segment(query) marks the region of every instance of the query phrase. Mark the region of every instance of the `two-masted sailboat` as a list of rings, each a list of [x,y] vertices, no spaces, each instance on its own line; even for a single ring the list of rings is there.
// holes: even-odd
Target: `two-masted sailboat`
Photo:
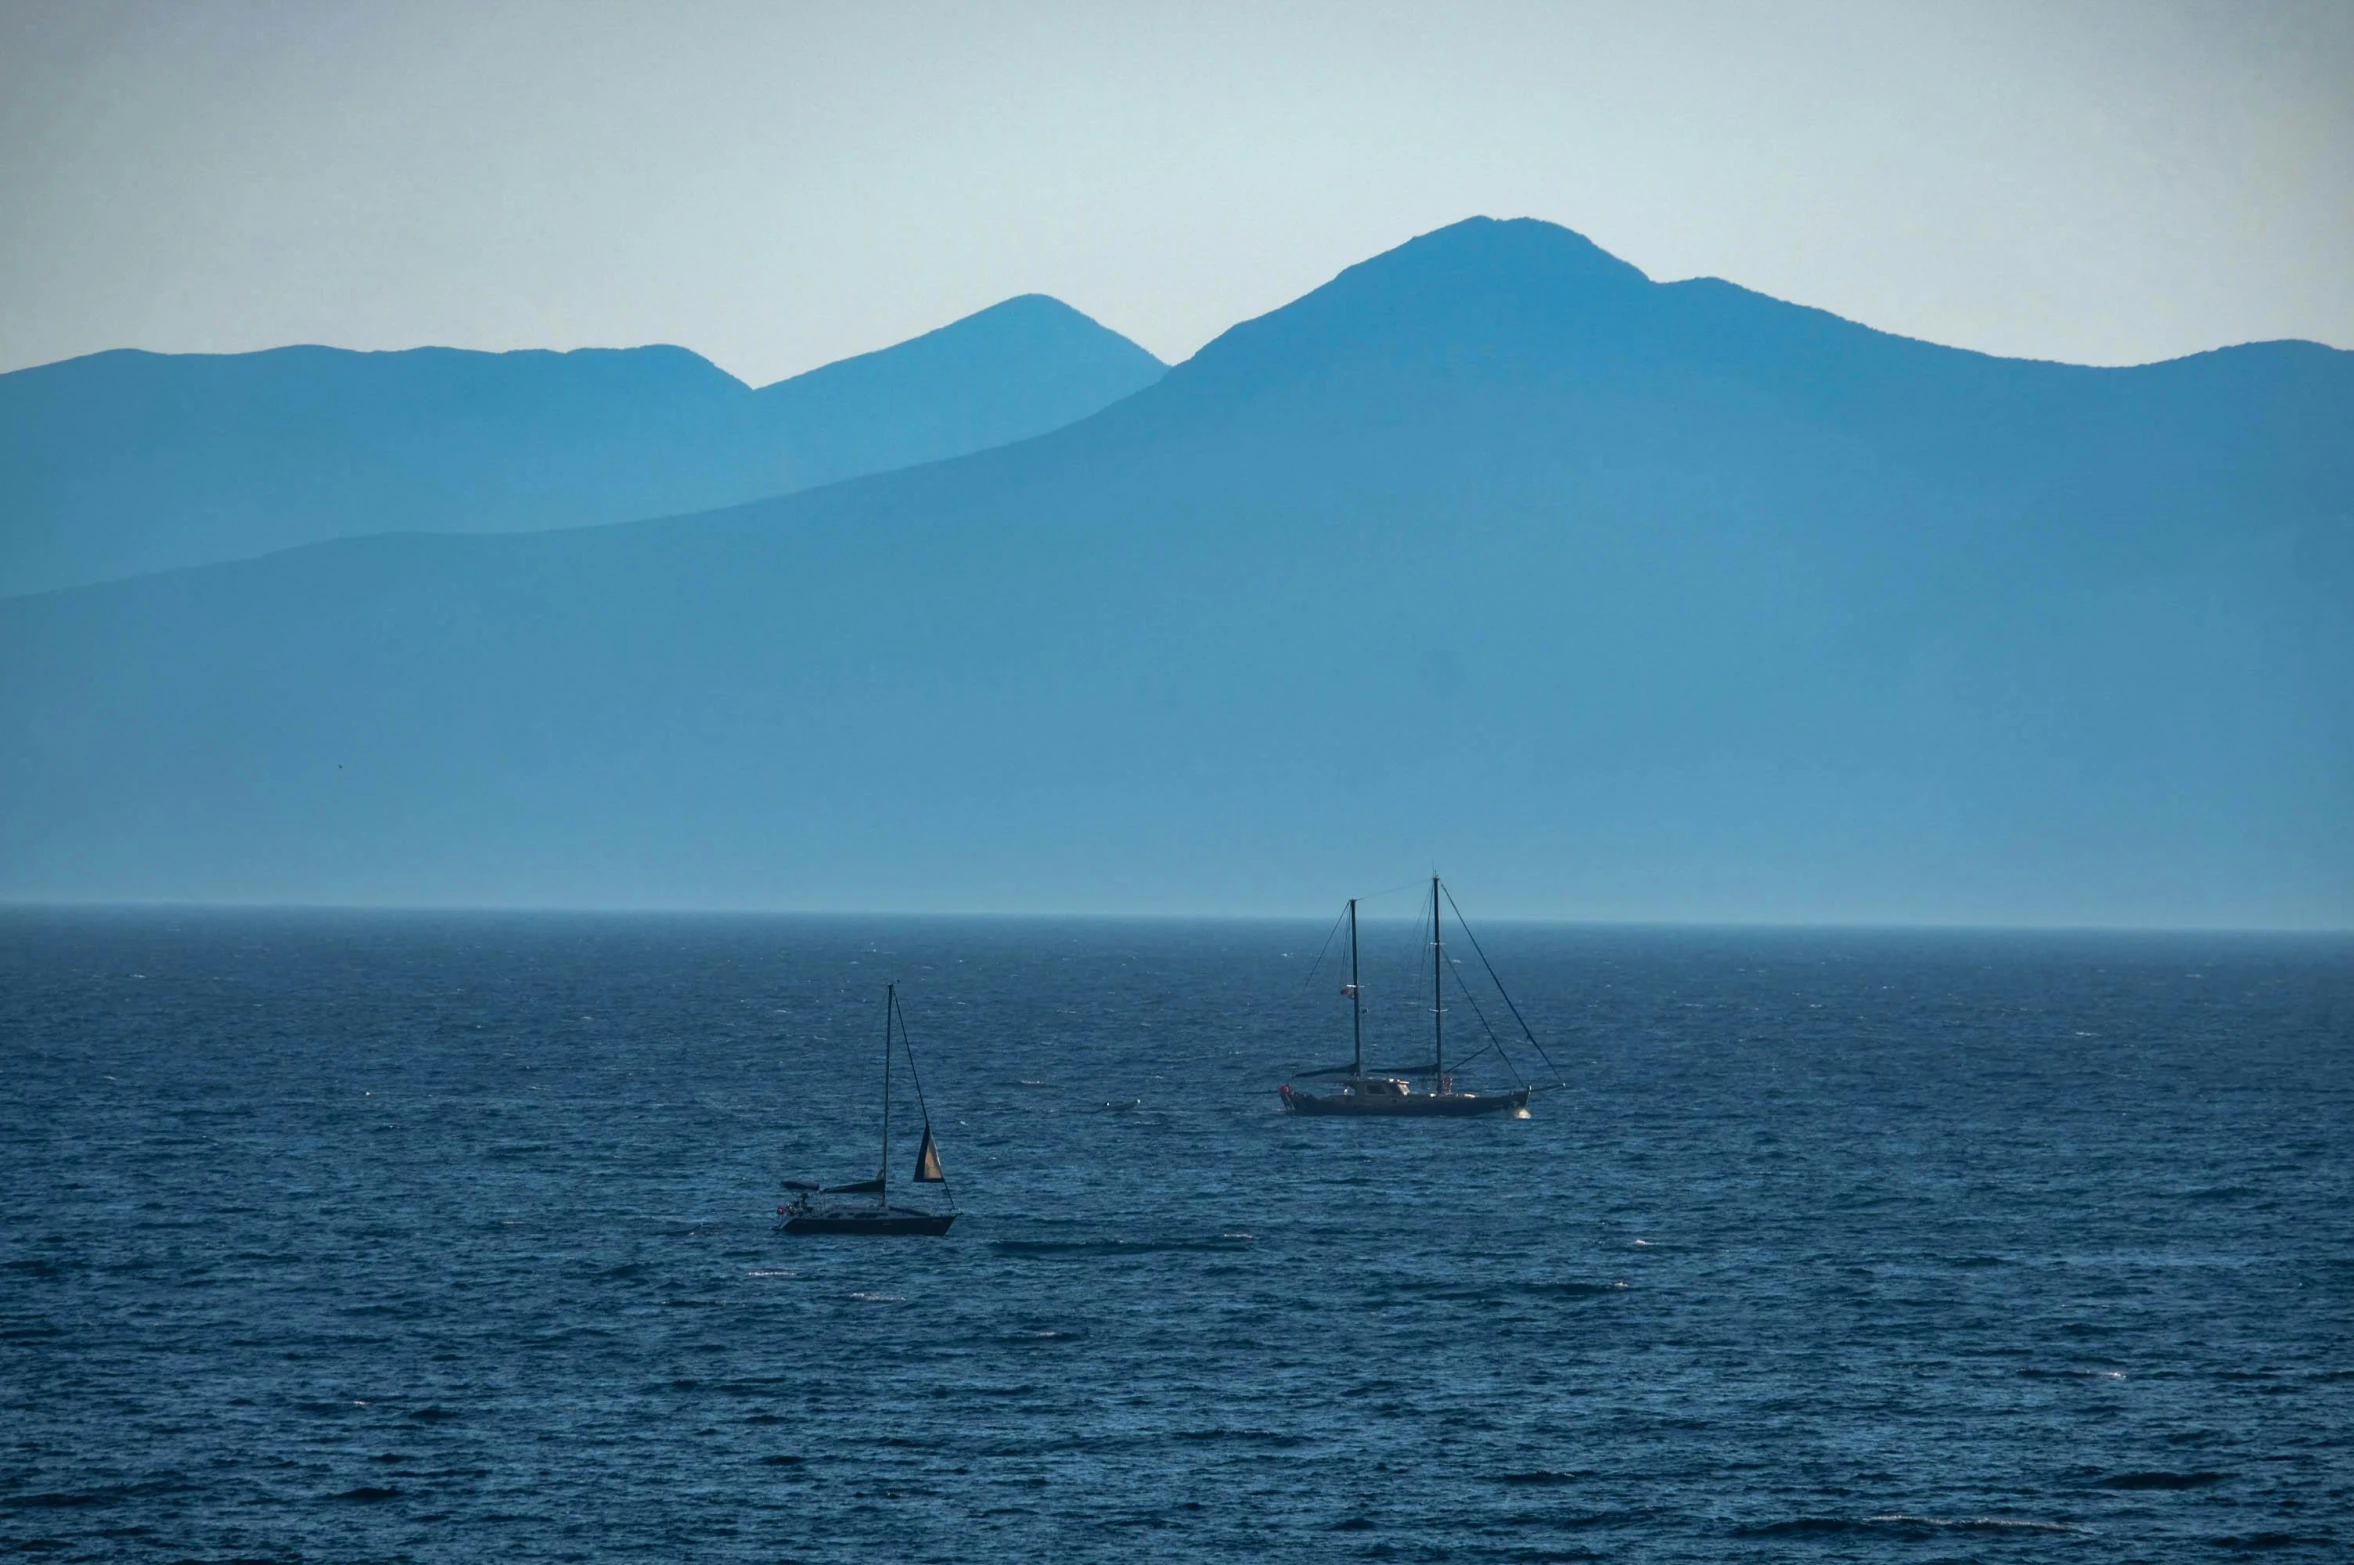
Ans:
[[[794,1235],[938,1236],[946,1234],[958,1215],[948,1189],[894,983],[887,988],[883,1075],[882,1156],[880,1169],[874,1179],[833,1186],[787,1180],[783,1186],[796,1197],[778,1210],[783,1232]],[[913,1183],[940,1185],[947,1209],[891,1205],[889,1173],[892,1141],[892,1082],[894,1054],[904,1051],[922,1117],[922,1134],[912,1176]]]
[[[1327,1092],[1303,1091],[1286,1082],[1279,1090],[1285,1109],[1300,1115],[1387,1117],[1469,1117],[1502,1114],[1525,1118],[1533,1087],[1522,1077],[1515,1089],[1487,1092],[1459,1090],[1446,1053],[1447,980],[1453,971],[1445,952],[1441,880],[1434,875],[1431,882],[1430,933],[1432,992],[1432,1060],[1418,1065],[1367,1069],[1364,1059],[1364,1007],[1360,978],[1356,898],[1347,903],[1350,976],[1343,993],[1351,1000],[1353,1055],[1351,1063],[1302,1073],[1296,1080],[1334,1079],[1337,1089]],[[1531,1047],[1543,1058],[1544,1054],[1481,951],[1480,960]],[[1508,1070],[1520,1077],[1500,1039],[1490,1030],[1487,1042],[1462,1059],[1459,1065],[1493,1049]],[[1464,932],[1477,952],[1478,944],[1465,924]]]

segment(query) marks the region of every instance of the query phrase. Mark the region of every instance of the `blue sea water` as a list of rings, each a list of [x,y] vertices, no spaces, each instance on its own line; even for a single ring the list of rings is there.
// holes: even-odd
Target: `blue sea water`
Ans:
[[[154,1560],[2127,1560],[2346,1556],[2354,1514],[2354,942],[2318,938],[1495,928],[1480,934],[1568,1081],[1521,1122],[1299,1121],[1277,1113],[1283,1073],[1348,1053],[1322,924],[17,911],[0,930],[0,1545],[53,1558]],[[807,1241],[773,1231],[780,1177],[872,1172],[884,981],[899,981],[962,1222],[943,1241]],[[1369,930],[1375,1039],[1404,1055],[1427,1024],[1411,929]]]

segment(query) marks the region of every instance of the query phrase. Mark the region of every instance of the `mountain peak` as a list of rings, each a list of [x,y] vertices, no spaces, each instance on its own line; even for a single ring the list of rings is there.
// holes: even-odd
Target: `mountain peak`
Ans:
[[[1640,269],[1616,257],[1577,231],[1539,219],[1474,216],[1419,236],[1342,273],[1388,270],[1449,271],[1465,282],[1478,277],[1548,285],[1625,286],[1651,281]]]
[[[1111,332],[1090,316],[1050,294],[1031,292],[1013,296],[953,321],[937,330],[951,332],[983,324],[1017,323],[1036,328],[1082,329],[1093,332]]]
[[[1370,353],[1387,363],[1469,352],[1488,357],[1544,356],[1562,341],[1650,301],[1655,287],[1644,273],[1569,229],[1540,220],[1475,217],[1429,232],[1345,270],[1330,282],[1277,311],[1234,328],[1204,348],[1171,385],[1200,387],[1282,378]]]
[[[1134,390],[1156,378],[1165,366],[1145,349],[1049,294],[1030,293],[1018,295],[891,346],[831,363],[763,389],[764,393],[785,393],[785,388],[837,390],[857,383],[883,366],[995,364],[1002,361],[1078,359],[1094,374]]]
[[[802,478],[811,485],[907,464],[889,458],[912,439],[923,440],[934,455],[958,454],[1037,435],[1076,421],[1155,383],[1167,367],[1142,347],[1049,295],[1019,295],[892,347],[832,363],[757,392],[763,403],[801,422],[852,420],[871,433],[867,440],[834,443],[826,462],[803,461]]]
[[[1344,308],[1452,315],[1467,307],[1482,312],[1503,304],[1516,312],[1532,309],[1546,315],[1594,301],[1618,301],[1652,286],[1647,275],[1570,229],[1539,220],[1474,217],[1422,235],[1348,269],[1301,303],[1327,298]]]

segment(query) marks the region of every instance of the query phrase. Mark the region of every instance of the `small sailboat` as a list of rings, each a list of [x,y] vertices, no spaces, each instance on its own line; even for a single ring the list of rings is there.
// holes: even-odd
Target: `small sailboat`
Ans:
[[[1364,1009],[1360,982],[1356,898],[1349,899],[1346,914],[1349,938],[1350,980],[1344,991],[1351,1003],[1354,1050],[1350,1064],[1301,1073],[1299,1080],[1336,1079],[1336,1091],[1304,1091],[1287,1082],[1278,1089],[1284,1106],[1291,1113],[1314,1116],[1401,1117],[1473,1117],[1500,1114],[1526,1119],[1533,1088],[1523,1077],[1514,1089],[1484,1092],[1459,1090],[1446,1058],[1447,979],[1453,971],[1445,954],[1441,881],[1436,875],[1431,881],[1431,919],[1433,1054],[1428,1064],[1368,1069],[1364,1062]],[[1545,1055],[1481,953],[1481,962],[1532,1049],[1543,1059]],[[1490,1029],[1487,1042],[1458,1062],[1463,1065],[1492,1049],[1517,1079],[1519,1075],[1502,1043]]]
[[[940,1236],[946,1234],[958,1216],[946,1180],[894,984],[887,987],[883,1082],[882,1163],[874,1179],[833,1186],[787,1180],[783,1188],[795,1193],[793,1200],[778,1209],[782,1231],[794,1235]],[[892,1082],[894,1054],[905,1051],[909,1076],[914,1085],[923,1126],[912,1178],[913,1183],[940,1185],[947,1205],[945,1210],[891,1204],[889,1174],[892,1140]]]

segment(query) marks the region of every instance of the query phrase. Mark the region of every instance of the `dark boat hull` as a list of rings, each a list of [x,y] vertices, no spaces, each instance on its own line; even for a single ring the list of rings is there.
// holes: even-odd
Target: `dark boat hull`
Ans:
[[[782,1225],[788,1235],[850,1235],[896,1237],[934,1237],[946,1235],[959,1213],[939,1214],[895,1212],[869,1213],[803,1213],[788,1217]]]
[[[1284,1103],[1293,1114],[1344,1117],[1470,1117],[1524,1112],[1530,1092],[1525,1089],[1491,1094],[1449,1093],[1386,1096],[1375,1094],[1314,1094],[1285,1092]]]

